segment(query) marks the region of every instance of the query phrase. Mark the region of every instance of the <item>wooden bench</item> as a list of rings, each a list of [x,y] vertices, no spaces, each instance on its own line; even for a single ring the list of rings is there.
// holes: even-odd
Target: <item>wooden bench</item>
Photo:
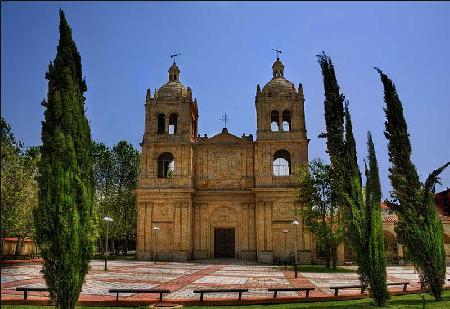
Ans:
[[[364,290],[365,290],[362,285],[348,285],[346,286],[330,286],[330,289],[334,289],[335,291],[334,296],[338,296],[338,290],[341,289],[361,289],[361,294],[364,294]]]
[[[361,289],[361,294],[363,294],[365,290],[362,285],[350,285],[346,286],[330,286],[330,289],[334,289],[335,291],[334,296],[338,296],[338,290],[341,289]],[[387,283],[387,286],[403,285],[403,291],[406,291],[407,287],[410,283],[411,282],[395,282],[393,283]]]
[[[166,289],[135,289],[130,288],[126,289],[109,289],[109,293],[116,293],[116,301],[118,301],[119,295],[121,293],[153,293],[160,294],[160,298],[159,296],[160,301],[162,301],[163,294],[168,293],[170,293],[170,290]]]
[[[410,283],[411,282],[399,282],[397,283],[387,283],[387,287],[388,286],[403,285],[403,291],[406,291],[407,287]]]
[[[206,293],[220,293],[235,292],[239,293],[239,298],[237,299],[241,300],[242,293],[247,292],[248,292],[248,289],[198,289],[200,290],[195,290],[192,292],[196,293],[200,293],[200,301],[203,301],[203,294]]]
[[[274,292],[273,297],[273,298],[277,298],[277,295],[278,291],[306,291],[306,297],[309,297],[309,292],[313,290],[315,290],[315,288],[307,287],[303,288],[269,288],[268,291],[270,292]]]
[[[16,287],[16,291],[23,291],[24,293],[24,300],[27,300],[28,298],[28,292],[31,291],[49,291],[48,287]]]

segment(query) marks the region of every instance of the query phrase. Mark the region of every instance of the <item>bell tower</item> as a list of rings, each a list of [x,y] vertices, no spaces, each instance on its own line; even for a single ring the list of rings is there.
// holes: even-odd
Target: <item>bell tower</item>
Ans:
[[[192,91],[190,87],[185,87],[180,81],[180,70],[175,61],[168,70],[168,82],[156,90],[152,98],[150,89],[147,89],[146,102],[146,115],[145,124],[144,141],[164,141],[169,143],[173,142],[186,141],[194,142],[197,135],[198,121],[198,107],[196,99],[192,99]]]
[[[257,117],[257,126],[256,151],[255,155],[260,157],[254,161],[260,163],[255,167],[256,179],[256,186],[266,186],[279,185],[282,178],[282,185],[287,186],[295,185],[295,180],[293,176],[297,168],[308,161],[308,143],[306,132],[304,109],[304,98],[302,84],[296,89],[293,84],[284,77],[284,65],[278,57],[272,66],[273,74],[272,79],[261,89],[259,85],[257,87],[255,102]]]
[[[142,143],[141,168],[139,186],[137,190],[138,214],[137,255],[139,259],[154,259],[155,254],[153,245],[156,230],[158,234],[158,258],[164,260],[187,260],[191,258],[192,247],[191,226],[193,183],[193,145],[197,137],[198,109],[197,100],[193,99],[191,89],[180,82],[180,70],[174,60],[168,71],[168,81],[152,94],[148,88],[146,95],[145,108],[145,129]]]
[[[281,51],[277,51],[277,59],[272,65],[273,77],[262,89],[257,85],[255,101],[257,116],[257,135],[254,148],[255,200],[256,204],[255,214],[257,223],[257,261],[269,263],[283,260],[284,249],[282,243],[287,231],[293,232],[291,223],[295,220],[302,221],[299,217],[299,206],[296,200],[296,188],[297,180],[294,172],[299,166],[308,162],[308,141],[306,136],[303,89],[301,83],[296,90],[293,84],[285,78],[285,68],[278,55]],[[299,227],[303,230],[303,222]]]

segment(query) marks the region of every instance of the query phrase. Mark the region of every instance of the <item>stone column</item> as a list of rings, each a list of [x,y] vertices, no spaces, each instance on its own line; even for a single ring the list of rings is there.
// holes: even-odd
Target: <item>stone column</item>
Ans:
[[[153,241],[152,221],[153,203],[146,202],[145,205],[145,209],[144,230],[144,254],[143,258],[146,259],[150,260],[152,258],[153,254],[153,245],[152,241]]]

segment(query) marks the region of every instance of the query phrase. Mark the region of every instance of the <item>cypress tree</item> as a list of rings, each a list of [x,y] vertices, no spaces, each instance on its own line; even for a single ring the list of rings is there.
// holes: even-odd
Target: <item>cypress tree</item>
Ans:
[[[381,196],[381,188],[376,155],[371,133],[367,132],[368,139],[367,143],[368,151],[368,158],[367,156],[368,165],[365,169],[366,181],[365,195],[366,213],[367,226],[368,246],[367,250],[368,254],[368,263],[370,271],[370,286],[373,297],[380,305],[384,305],[389,298],[389,294],[387,290],[386,281],[387,277],[384,247],[384,238],[381,217],[381,210],[380,206]]]
[[[343,206],[344,215],[346,223],[346,233],[348,242],[355,251],[358,265],[358,273],[362,285],[369,288],[376,305],[383,306],[389,297],[386,286],[385,265],[379,262],[379,258],[384,261],[384,252],[379,250],[379,243],[372,239],[372,235],[378,241],[383,232],[381,224],[377,225],[377,219],[380,223],[382,218],[374,219],[371,215],[378,214],[372,209],[378,207],[378,212],[380,216],[379,207],[381,199],[371,192],[371,202],[375,203],[375,199],[379,198],[377,206],[370,206],[364,201],[361,174],[357,162],[356,142],[354,138],[351,117],[348,107],[348,102],[340,92],[333,65],[330,57],[323,53],[317,56],[322,70],[325,93],[325,107],[326,133],[320,135],[327,138],[327,150],[330,157],[332,169],[332,191],[335,202]],[[374,172],[374,176],[370,175],[371,190],[376,190],[375,185],[378,172]],[[373,257],[367,254],[372,246],[375,252]],[[373,263],[378,263],[372,271]],[[371,164],[371,172],[373,168]]]
[[[344,122],[345,132],[343,164],[341,165],[343,177],[343,185],[340,193],[343,197],[343,204],[346,208],[346,213],[348,229],[347,237],[352,245],[356,253],[356,257],[358,265],[358,272],[362,285],[366,288],[370,286],[370,265],[367,254],[367,246],[368,232],[363,193],[361,174],[358,165],[357,160],[356,143],[354,137],[351,116],[348,107],[348,101],[346,101],[344,111]]]
[[[385,136],[388,141],[388,152],[391,164],[389,177],[393,188],[392,194],[393,200],[391,206],[399,218],[396,230],[399,242],[406,246],[411,260],[418,271],[422,283],[438,301],[442,298],[442,289],[445,279],[445,253],[443,237],[443,227],[434,203],[434,185],[439,182],[438,176],[450,163],[449,161],[443,166],[431,173],[423,185],[420,181],[416,169],[410,158],[412,152],[406,121],[403,114],[403,107],[393,82],[380,69],[375,68],[380,75],[384,90],[384,99],[386,103],[385,112],[386,116],[385,129]]]
[[[52,299],[60,309],[74,308],[79,296],[90,261],[95,249],[96,229],[96,217],[94,209],[94,188],[90,128],[86,117],[83,93],[88,89],[82,75],[81,58],[72,37],[71,30],[65,18],[64,12],[60,9],[59,42],[55,59],[50,63],[45,77],[48,81],[48,90],[47,101],[43,101],[45,119],[42,124],[42,138],[41,159],[39,167],[40,175],[38,180],[39,188],[39,203],[34,215],[37,242],[44,260],[43,273]]]

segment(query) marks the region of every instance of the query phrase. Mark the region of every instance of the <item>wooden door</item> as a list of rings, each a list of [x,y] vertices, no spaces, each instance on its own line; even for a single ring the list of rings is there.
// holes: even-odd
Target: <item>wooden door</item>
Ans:
[[[235,228],[216,228],[214,231],[214,258],[235,258]]]

